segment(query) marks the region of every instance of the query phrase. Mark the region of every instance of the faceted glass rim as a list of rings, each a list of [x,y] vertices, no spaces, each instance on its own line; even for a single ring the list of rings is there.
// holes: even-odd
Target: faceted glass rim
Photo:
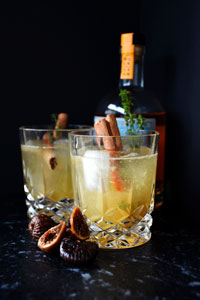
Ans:
[[[52,125],[30,125],[20,126],[19,129],[21,131],[27,131],[38,132],[47,131],[49,132],[57,130],[55,131],[59,132],[57,131],[64,132],[70,132],[75,130],[78,131],[82,131],[82,130],[86,131],[92,129],[90,128],[94,128],[92,126],[79,124],[69,124],[68,126],[72,127],[71,128],[67,128],[65,129],[52,127]],[[76,129],[75,127],[76,125]]]
[[[70,136],[78,137],[93,138],[120,138],[124,139],[125,138],[129,139],[145,137],[151,137],[149,136],[155,137],[160,135],[159,132],[158,132],[154,130],[141,130],[138,132],[144,132],[144,134],[129,135],[111,136],[106,136],[93,134],[91,135],[79,134],[78,132],[83,130],[73,130],[70,132]],[[86,129],[83,131],[87,131],[87,129]]]

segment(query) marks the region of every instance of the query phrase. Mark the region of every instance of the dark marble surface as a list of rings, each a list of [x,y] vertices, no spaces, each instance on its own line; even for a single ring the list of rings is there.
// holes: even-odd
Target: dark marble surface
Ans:
[[[26,215],[26,208],[24,204],[24,196],[4,199],[4,208],[0,211],[1,221],[0,250],[0,299],[152,299],[156,300],[163,299],[200,299],[200,238],[198,230],[178,225],[165,216],[160,212],[154,212],[154,224],[152,228],[152,239],[146,244],[140,247],[126,250],[100,250],[97,258],[92,265],[79,268],[70,265],[57,256],[48,255],[39,250],[30,236],[27,228],[28,222]]]

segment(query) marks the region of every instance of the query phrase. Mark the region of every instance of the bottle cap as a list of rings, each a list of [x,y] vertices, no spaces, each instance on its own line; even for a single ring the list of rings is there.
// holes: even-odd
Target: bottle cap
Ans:
[[[122,33],[121,36],[121,44],[122,48],[124,46],[129,46],[134,44],[135,45],[145,45],[145,35],[142,33],[136,33],[130,32],[132,33]]]
[[[125,34],[121,34],[121,45],[122,47],[126,46],[130,46],[134,44],[135,45],[145,45],[145,35],[141,33],[123,33]]]
[[[121,44],[122,48],[124,46],[131,46],[133,43],[133,33],[123,33],[125,34],[121,34]]]
[[[126,34],[121,34],[121,53],[132,53],[134,52],[133,37],[133,33],[124,33]]]

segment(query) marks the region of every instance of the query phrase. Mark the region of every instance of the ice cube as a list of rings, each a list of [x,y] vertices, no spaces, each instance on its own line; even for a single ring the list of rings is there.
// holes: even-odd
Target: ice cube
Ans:
[[[107,190],[108,185],[109,165],[109,152],[104,151],[92,150],[88,150],[84,153],[83,158],[83,166],[84,178],[87,189],[92,190],[104,191]]]
[[[139,153],[132,152],[128,154],[123,156],[123,158],[131,158],[139,155],[137,154]]]
[[[65,144],[69,144],[69,143],[68,139],[58,139],[54,141],[53,144],[64,145]]]
[[[109,152],[105,151],[95,150],[86,150],[83,156],[88,158],[99,159],[100,159],[108,161],[109,157],[110,157]]]

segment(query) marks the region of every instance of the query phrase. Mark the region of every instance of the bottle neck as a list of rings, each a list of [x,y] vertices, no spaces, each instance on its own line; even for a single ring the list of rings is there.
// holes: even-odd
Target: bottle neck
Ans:
[[[121,54],[121,71],[119,83],[119,88],[128,88],[143,89],[144,87],[144,55],[145,49],[143,45],[135,45],[134,47],[134,51],[133,55],[134,59],[133,60],[133,64],[129,64],[130,72],[132,75],[126,78],[126,74],[123,68],[125,68],[126,67],[123,60],[123,54]],[[127,59],[128,58],[124,59],[127,60]]]

